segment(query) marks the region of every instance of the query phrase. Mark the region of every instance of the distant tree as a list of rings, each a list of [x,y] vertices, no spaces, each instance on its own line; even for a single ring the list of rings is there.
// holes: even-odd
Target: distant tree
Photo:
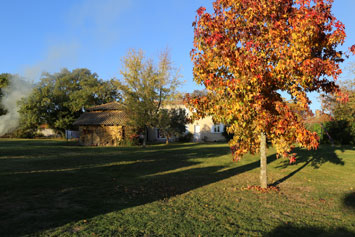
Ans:
[[[156,127],[158,122],[159,115],[162,104],[170,100],[175,96],[177,87],[180,83],[178,79],[180,76],[178,71],[174,70],[168,51],[165,51],[161,53],[158,65],[156,66],[151,59],[146,59],[142,50],[136,51],[131,49],[126,57],[122,58],[123,68],[121,71],[122,79],[116,81],[117,87],[122,95],[123,101],[130,119],[129,125],[139,131],[143,132],[144,136],[143,146],[146,146],[148,127]]]
[[[344,54],[335,47],[344,43],[345,36],[344,25],[331,13],[332,1],[322,0],[216,0],[213,4],[213,13],[207,13],[204,7],[198,8],[196,19],[194,23],[194,47],[190,54],[194,64],[193,74],[196,82],[206,87],[208,95],[197,98],[187,98],[188,103],[192,108],[196,109],[195,118],[208,115],[213,116],[214,121],[230,125],[226,131],[235,135],[229,143],[233,152],[235,160],[239,160],[247,152],[255,153],[260,152],[261,166],[260,180],[262,189],[267,187],[266,163],[266,138],[275,146],[278,155],[288,157],[291,163],[295,161],[295,155],[290,154],[295,142],[308,149],[317,148],[318,140],[316,133],[312,133],[305,128],[302,118],[290,108],[280,95],[281,91],[289,93],[298,106],[307,109],[310,102],[307,92],[324,90],[335,94],[339,89],[334,82],[340,73],[339,63],[343,61]]]
[[[173,108],[174,109],[161,109],[161,110],[158,115],[158,119],[157,128],[158,126],[160,132],[166,137],[166,144],[170,143],[169,142],[169,139],[174,136],[177,137],[182,135],[186,132],[187,116],[186,110],[181,108],[177,109]]]
[[[92,73],[87,69],[82,68],[71,71],[64,69],[57,73],[52,74],[48,73],[43,74],[40,81],[35,87],[31,95],[20,102],[20,112],[21,116],[20,123],[20,129],[26,134],[33,132],[37,129],[40,124],[48,124],[50,128],[54,129],[63,136],[66,129],[72,129],[74,121],[82,114],[85,107],[102,104],[116,100],[120,97],[111,81],[104,81],[98,78],[97,73]]]
[[[346,120],[352,123],[355,123],[355,80],[348,80],[343,82],[341,86],[342,96],[330,94],[321,94],[322,104],[322,109],[326,112],[332,115],[335,120]],[[355,76],[355,69],[354,74]]]
[[[3,107],[1,103],[3,95],[3,88],[7,87],[8,86],[11,75],[12,74],[7,73],[4,73],[0,74],[0,116],[6,114],[6,110]]]
[[[352,78],[352,80],[348,80],[342,83],[341,87],[342,95],[323,94],[321,95],[322,103],[322,109],[333,117],[334,120],[326,123],[325,128],[329,134],[332,139],[336,142],[342,144],[355,144],[355,82]],[[325,141],[327,142],[329,138],[325,136]],[[355,69],[354,74],[355,76]]]

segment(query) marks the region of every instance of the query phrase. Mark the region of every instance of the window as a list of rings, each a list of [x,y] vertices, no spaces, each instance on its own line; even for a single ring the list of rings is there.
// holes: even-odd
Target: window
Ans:
[[[223,124],[216,124],[212,126],[211,132],[214,133],[222,133],[223,131],[223,126],[224,128]]]

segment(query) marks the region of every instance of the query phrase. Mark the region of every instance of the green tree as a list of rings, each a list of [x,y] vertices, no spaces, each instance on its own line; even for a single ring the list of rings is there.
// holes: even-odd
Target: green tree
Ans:
[[[143,132],[144,136],[143,146],[146,146],[148,128],[157,126],[161,106],[167,101],[171,100],[175,95],[177,86],[180,84],[179,80],[180,74],[173,68],[171,59],[167,50],[161,53],[158,65],[155,65],[152,59],[146,59],[142,50],[137,51],[133,50],[130,50],[127,56],[123,57],[123,70],[121,70],[122,79],[116,81],[117,87],[122,95],[124,105],[130,118],[129,125],[139,132]]]
[[[118,99],[119,95],[112,81],[104,81],[98,78],[97,73],[92,73],[87,69],[82,68],[71,71],[63,69],[58,73],[51,74],[49,73],[43,73],[41,80],[34,88],[30,96],[24,99],[20,103],[20,129],[26,134],[30,134],[37,130],[38,126],[45,123],[49,125],[49,127],[54,129],[63,136],[66,129],[72,129],[74,121],[82,114],[85,107],[107,103]]]
[[[180,108],[176,109],[174,108],[172,109],[161,109],[158,116],[158,122],[157,126],[160,130],[160,131],[166,138],[166,144],[170,143],[169,142],[169,139],[174,136],[176,137],[180,136],[185,133],[186,130],[187,116],[185,109]]]
[[[329,113],[333,116],[335,120],[346,120],[352,123],[355,123],[355,80],[347,80],[341,85],[341,89],[342,95],[338,95],[326,94],[322,95],[322,108],[324,111]],[[355,69],[354,72],[355,75]]]
[[[335,140],[335,142],[342,144],[355,144],[355,82],[352,78],[352,80],[348,80],[342,83],[341,88],[341,95],[325,94],[321,95],[322,103],[322,109],[330,114],[334,119],[334,120],[326,123],[325,128],[329,134],[331,138]],[[324,141],[328,142],[329,138],[328,136],[324,136]],[[355,69],[353,72],[355,76]]]
[[[3,93],[2,89],[8,86],[11,75],[12,74],[7,73],[4,73],[0,74],[0,102],[2,101]],[[6,110],[3,107],[1,103],[0,104],[0,116],[6,114]]]

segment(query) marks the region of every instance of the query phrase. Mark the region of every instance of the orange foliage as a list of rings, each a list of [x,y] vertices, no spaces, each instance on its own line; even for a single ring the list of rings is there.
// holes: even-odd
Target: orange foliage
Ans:
[[[196,82],[205,86],[208,92],[208,96],[196,97],[187,96],[185,100],[192,111],[196,111],[193,118],[198,118],[212,114],[214,121],[229,124],[227,131],[234,134],[234,138],[229,142],[236,160],[240,159],[247,152],[255,153],[259,152],[260,136],[261,132],[265,132],[270,142],[274,145],[278,154],[289,157],[291,163],[295,161],[294,155],[290,155],[292,144],[297,143],[309,149],[316,149],[318,145],[318,138],[316,134],[309,131],[304,127],[303,119],[297,111],[301,110],[308,111],[310,102],[306,93],[312,91],[324,91],[330,93],[338,92],[338,87],[335,83],[340,73],[339,63],[343,61],[344,54],[336,49],[336,45],[343,44],[346,36],[344,29],[344,25],[331,14],[332,0],[216,0],[213,4],[214,12],[210,15],[203,6],[197,12],[196,20],[193,24],[194,28],[194,47],[190,54],[194,64],[193,74]],[[296,102],[296,106],[292,107],[280,97],[280,91],[288,92]]]

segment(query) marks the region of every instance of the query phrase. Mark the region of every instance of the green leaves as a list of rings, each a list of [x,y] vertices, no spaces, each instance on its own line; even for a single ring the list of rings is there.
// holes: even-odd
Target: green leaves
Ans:
[[[159,116],[161,106],[166,102],[174,98],[176,94],[176,89],[179,84],[179,73],[173,68],[168,51],[165,51],[161,53],[158,64],[154,64],[153,59],[146,59],[142,50],[131,50],[122,60],[123,64],[123,68],[121,71],[122,79],[114,81],[115,84],[122,95],[123,101],[130,119],[130,126],[134,127],[138,130],[142,130],[147,127],[156,126]]]
[[[157,126],[160,130],[167,138],[168,139],[173,136],[179,136],[183,134],[186,130],[186,125],[188,121],[187,118],[187,114],[185,110],[186,109],[177,109],[174,108],[170,109],[161,109],[159,112],[158,117],[158,121]]]
[[[11,75],[7,73],[4,73],[0,74],[0,101],[1,102],[2,98],[3,94],[2,89],[3,88],[7,87],[9,83],[9,79]],[[0,116],[6,114],[6,111],[1,104],[2,103],[0,103]]]
[[[63,134],[66,129],[72,129],[72,124],[80,115],[85,107],[111,102],[120,99],[116,89],[113,85],[112,81],[104,81],[98,78],[97,73],[91,73],[90,70],[82,68],[71,71],[64,69],[57,73],[52,74],[46,73],[42,75],[41,81],[37,84],[29,97],[21,101],[21,106],[20,110],[21,118],[21,125],[22,129],[32,128],[36,129],[41,124],[46,123],[52,128]]]

